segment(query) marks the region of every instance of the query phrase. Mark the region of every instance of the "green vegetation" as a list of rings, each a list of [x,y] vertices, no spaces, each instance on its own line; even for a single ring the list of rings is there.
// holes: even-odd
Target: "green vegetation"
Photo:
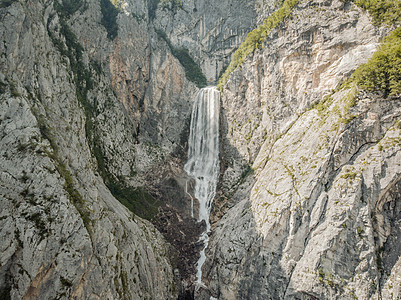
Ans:
[[[118,33],[117,17],[120,11],[120,5],[121,5],[119,0],[111,0],[114,2],[110,2],[110,0],[100,0],[102,16],[102,20],[101,23],[106,29],[108,33],[108,37],[112,40],[115,39]]]
[[[60,278],[60,282],[61,282],[63,286],[70,287],[74,284],[69,280],[61,276]]]
[[[195,83],[199,88],[207,86],[207,80],[202,71],[190,55],[187,49],[183,48],[176,48],[172,45],[165,32],[156,29],[157,35],[165,41],[169,47],[173,55],[178,59],[185,70],[186,78],[191,81]]]
[[[7,84],[3,82],[0,82],[0,94],[4,94],[6,91]]]
[[[13,3],[17,1],[18,0],[1,0],[0,3],[0,8],[5,8],[9,6]]]
[[[275,28],[285,19],[290,15],[294,7],[298,4],[299,0],[285,0],[282,6],[275,12],[265,19],[263,24],[259,26],[248,34],[245,40],[239,47],[234,54],[231,62],[224,73],[220,78],[218,84],[218,89],[222,90],[225,84],[226,84],[231,73],[240,66],[248,55],[252,53],[258,48],[260,48],[270,32]]]
[[[376,261],[377,267],[381,274],[382,273],[383,275],[384,271],[384,268],[382,259],[382,255],[384,251],[384,246],[380,247],[376,252]]]
[[[29,215],[25,218],[28,220],[34,223],[39,232],[38,231],[39,235],[42,239],[48,236],[48,230],[46,227],[46,223],[42,220],[41,215],[41,213],[37,212],[30,215]]]
[[[60,32],[65,38],[65,42],[56,38],[48,28],[48,30],[54,44],[61,54],[69,59],[71,69],[74,75],[74,80],[76,91],[76,97],[81,104],[84,110],[86,118],[85,129],[88,142],[95,157],[98,165],[98,170],[106,185],[117,199],[134,213],[144,218],[151,219],[157,212],[158,202],[143,189],[136,189],[124,186],[116,181],[113,176],[107,169],[103,154],[101,147],[101,143],[96,133],[96,129],[93,121],[96,114],[96,105],[91,103],[88,98],[88,91],[92,89],[94,85],[93,76],[92,72],[86,67],[82,59],[83,53],[83,48],[78,41],[75,35],[69,28],[66,22],[67,15],[61,10],[63,6],[56,6],[61,17],[61,25]],[[39,124],[42,135],[49,140],[55,154],[49,154],[53,159],[57,161],[57,169],[60,174],[65,180],[65,188],[69,195],[71,200],[80,213],[85,225],[88,229],[90,222],[89,213],[85,208],[85,202],[81,195],[74,188],[73,179],[66,167],[58,158],[57,153],[57,146],[53,139],[49,128],[47,127],[44,118]],[[92,62],[91,65],[95,74],[101,74],[101,65],[97,62]]]
[[[122,180],[117,181],[111,173],[107,169],[106,165],[98,137],[95,136],[92,150],[97,162],[98,170],[106,185],[115,198],[132,212],[141,217],[150,220],[158,213],[158,207],[160,206],[160,202],[149,194],[144,187],[135,188],[124,186],[121,182]]]
[[[255,170],[253,169],[251,165],[247,165],[247,167],[243,170],[241,174],[240,179],[243,180],[250,175],[253,175]]]
[[[11,95],[14,97],[20,97],[21,95],[18,91],[18,90],[14,82],[13,81],[9,81],[10,91]]]
[[[349,181],[350,182],[351,182],[356,178],[358,174],[352,170],[346,170],[344,174],[339,177],[342,178],[343,178]]]
[[[182,8],[183,4],[182,0],[162,0],[160,1],[163,8],[167,8],[172,10],[174,12],[178,11],[177,10]]]
[[[357,84],[362,89],[374,92],[382,91],[385,97],[401,93],[401,27],[391,32],[383,41],[379,48],[368,62],[358,68],[347,82],[348,84],[352,82]]]
[[[2,94],[6,92],[7,90],[7,86],[8,84],[9,88],[11,96],[16,97],[20,97],[21,95],[19,92],[17,87],[14,81],[7,77],[5,78],[6,82],[0,82],[0,94]]]
[[[46,138],[50,143],[53,152],[47,152],[48,156],[55,161],[55,165],[57,170],[59,174],[65,181],[64,188],[67,193],[70,200],[77,210],[78,211],[89,234],[92,234],[92,221],[90,217],[90,212],[86,205],[86,202],[77,190],[75,189],[72,175],[64,163],[61,159],[59,153],[59,149],[57,144],[52,134],[51,129],[47,124],[44,116],[34,112],[36,116],[42,137]]]
[[[82,7],[83,3],[83,1],[81,0],[63,0],[60,2],[55,1],[54,5],[57,11],[62,11],[65,16],[71,16]]]
[[[384,38],[379,48],[367,63],[359,67],[338,89],[349,89],[349,91],[343,99],[343,107],[344,115],[341,116],[341,123],[349,123],[357,116],[348,114],[349,109],[356,105],[357,95],[360,89],[372,92],[381,92],[385,98],[391,96],[396,95],[401,93],[401,26],[391,32],[388,36]],[[369,11],[377,25],[384,24],[390,24],[401,21],[401,4],[391,1],[391,6],[389,1],[385,0],[376,1],[366,0],[354,0],[355,4]],[[313,107],[317,109],[320,116],[332,103],[332,97],[325,97],[325,99]],[[384,148],[379,144],[379,150]]]
[[[372,18],[375,25],[380,25],[385,24],[391,26],[401,21],[401,2],[394,0],[352,0],[355,4],[363,9],[367,10]]]
[[[319,116],[322,117],[327,109],[330,107],[334,100],[332,96],[332,94],[328,95],[326,95],[322,100],[311,107],[311,109],[317,109],[318,113]]]
[[[161,0],[148,0],[148,14],[149,20],[153,20],[155,16],[158,5],[160,1]]]
[[[122,0],[111,0],[111,2],[116,8],[121,9],[122,7]]]
[[[388,36],[384,38],[380,47],[373,55],[371,59],[365,64],[360,66],[346,82],[343,86],[348,87],[354,83],[361,89],[373,92],[382,92],[385,98],[386,97],[401,93],[401,28],[399,27],[391,32]],[[385,24],[391,26],[401,21],[401,2],[390,0],[352,0],[356,5],[368,11],[372,17],[375,25],[380,25]]]

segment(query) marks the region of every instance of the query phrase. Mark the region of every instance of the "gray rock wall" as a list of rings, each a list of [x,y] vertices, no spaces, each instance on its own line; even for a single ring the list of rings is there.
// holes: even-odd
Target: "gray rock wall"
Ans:
[[[204,270],[204,278],[213,296],[219,299],[352,299],[356,297],[360,299],[394,299],[399,297],[400,253],[398,229],[387,227],[399,222],[398,195],[400,180],[400,97],[384,99],[379,96],[355,91],[334,90],[339,82],[372,55],[384,31],[371,25],[368,15],[354,6],[348,6],[340,1],[302,1],[294,10],[293,16],[270,34],[263,47],[248,58],[241,68],[233,72],[222,94],[223,118],[223,155],[225,171],[222,176],[221,195],[215,200],[214,227],[207,253],[208,258]],[[328,94],[324,108],[311,105],[321,100]],[[356,105],[351,104],[356,96]]]
[[[88,143],[87,120],[83,107],[85,103],[77,100],[73,63],[60,47],[67,51],[65,37],[61,36],[62,25],[51,1],[18,1],[5,8],[0,8],[0,32],[4,40],[1,44],[0,144],[1,253],[0,278],[1,298],[22,299],[72,298],[89,299],[154,299],[160,297],[167,299],[177,298],[179,283],[174,276],[171,255],[174,251],[155,228],[150,223],[135,216],[114,198],[97,172],[97,165]],[[86,32],[75,26],[71,26],[86,47],[83,53],[82,68],[91,71],[94,87],[88,92],[87,101],[99,109],[97,130],[103,125],[102,146],[111,157],[123,153],[133,145],[132,117],[123,108],[112,90],[112,85],[107,76],[101,73],[97,75],[91,68],[90,61],[107,54],[111,45],[106,39],[106,30],[96,23],[99,18],[99,8],[97,2],[88,2],[84,13],[95,20],[86,26],[92,30],[88,36],[94,40],[87,41],[79,33]],[[124,161],[124,157],[116,157],[116,174],[128,172],[131,164]],[[91,50],[103,43],[103,48],[91,58]],[[67,21],[80,23],[80,16],[74,16]],[[107,70],[107,63],[102,63],[103,68]]]
[[[171,5],[164,6],[159,4],[154,21],[153,22],[156,28],[165,32],[175,47],[183,47],[189,50],[194,59],[200,66],[209,83],[213,83],[218,80],[221,70],[229,64],[231,56],[237,47],[241,44],[248,32],[254,28],[257,22],[256,7],[257,1],[246,1],[242,0],[228,1],[207,1],[182,1],[182,8],[172,9]]]
[[[100,0],[87,0],[72,14],[62,13],[51,0],[29,1],[20,0],[0,5],[0,127],[0,248],[0,298],[25,299],[65,298],[124,299],[176,299],[183,285],[191,286],[198,247],[196,242],[201,226],[189,218],[189,199],[184,189],[188,179],[182,171],[192,100],[198,88],[186,79],[184,69],[155,29],[164,31],[174,47],[185,47],[200,66],[210,82],[214,82],[248,32],[270,14],[280,3],[269,1],[185,1],[179,10],[160,3],[152,16],[148,1],[123,1],[122,11],[117,15],[118,35],[112,41],[102,23]],[[300,2],[291,18],[272,31],[265,43],[232,74],[222,94],[222,175],[212,217],[213,229],[203,274],[208,290],[199,292],[223,299],[365,299],[372,298],[395,299],[400,297],[399,223],[400,215],[400,97],[387,98],[357,91],[334,90],[340,81],[369,59],[388,29],[374,27],[366,13],[348,3],[316,0]],[[109,190],[111,179],[130,187],[144,187],[166,206],[154,222],[164,236],[149,222],[133,215],[113,197]],[[329,95],[322,106],[313,106]]]
[[[169,32],[176,25],[177,19],[160,5],[155,16],[151,16],[149,1],[124,1],[116,18],[117,36],[110,40],[110,28],[105,28],[101,0],[87,0],[63,7],[59,1],[21,1],[2,4],[0,10],[2,43],[0,47],[2,152],[1,167],[2,185],[2,240],[1,287],[5,298],[9,293],[12,298],[45,298],[49,296],[95,298],[175,298],[180,289],[177,275],[171,274],[178,261],[186,261],[180,268],[181,276],[190,278],[197,252],[195,244],[200,227],[188,218],[190,201],[184,189],[187,179],[180,168],[186,158],[186,138],[193,98],[198,89],[186,78],[184,70],[165,42],[154,30],[167,21],[168,32],[175,46],[188,46],[181,41],[192,39],[202,30],[202,41],[191,41],[188,47],[197,62],[204,60],[208,65],[217,65],[212,77],[222,68],[221,56],[225,64],[239,40],[238,33],[245,35],[254,17],[253,3],[242,2],[229,9],[230,4],[201,3],[196,18],[199,28],[178,34]],[[118,203],[105,185],[115,190],[115,182],[121,186],[144,187],[167,208],[157,224],[176,249],[172,249],[152,225],[135,217]],[[178,14],[184,14],[179,27],[191,27],[192,17],[188,7],[195,8],[195,4],[186,2]],[[165,216],[173,215],[177,224],[162,225]],[[194,49],[206,42],[208,54],[202,46],[202,57],[197,57]],[[184,234],[178,239],[174,238],[175,226]],[[239,25],[235,17],[242,9],[244,16]],[[232,25],[229,33],[221,32]],[[188,252],[190,257],[182,257]]]

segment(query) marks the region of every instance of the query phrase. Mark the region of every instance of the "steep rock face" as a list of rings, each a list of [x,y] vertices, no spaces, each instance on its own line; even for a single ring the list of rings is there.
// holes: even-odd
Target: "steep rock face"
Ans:
[[[225,162],[221,186],[221,196],[215,200],[215,226],[210,241],[203,275],[213,296],[222,299],[351,299],[355,297],[362,299],[382,297],[388,299],[399,298],[400,254],[398,229],[391,227],[399,222],[398,192],[400,181],[400,125],[401,105],[398,97],[384,99],[379,96],[351,90],[334,90],[338,83],[372,55],[383,32],[372,25],[367,14],[356,7],[335,1],[301,1],[293,13],[293,17],[271,32],[262,49],[257,51],[237,70],[232,74],[222,94],[223,118],[223,158]],[[323,102],[316,106],[310,105],[319,101]]]
[[[243,40],[248,32],[256,25],[256,4],[263,1],[246,1],[242,0],[228,1],[182,1],[182,7],[173,7],[168,0],[166,5],[159,5],[155,15],[154,23],[156,28],[165,32],[175,47],[183,47],[189,50],[192,55],[199,64],[208,81],[211,82],[216,82],[222,69],[227,66],[231,58],[233,52]]]
[[[175,297],[179,289],[174,287],[177,274],[172,276],[172,265],[165,256],[169,247],[151,225],[135,217],[136,225],[129,213],[122,208],[108,190],[124,202],[134,197],[134,211],[149,218],[155,215],[159,205],[164,207],[155,223],[176,249],[168,254],[177,264],[183,278],[191,278],[199,246],[196,242],[201,226],[189,217],[190,203],[186,188],[187,179],[182,170],[193,98],[199,88],[187,79],[183,68],[171,52],[170,46],[154,31],[154,24],[162,24],[168,18],[169,30],[175,28],[177,19],[160,5],[156,19],[152,14],[149,1],[123,1],[120,11],[114,15],[112,6],[106,7],[108,1],[90,0],[70,2],[64,1],[21,1],[8,1],[1,5],[2,30],[1,93],[4,109],[2,120],[11,120],[2,127],[4,157],[1,168],[4,179],[2,194],[6,199],[0,204],[6,208],[2,215],[5,226],[3,250],[8,253],[2,262],[2,287],[6,294],[10,291],[13,297],[45,297],[50,294],[65,296],[78,295],[86,297],[114,298],[118,297],[135,298]],[[203,30],[202,41],[209,40],[208,49],[213,53],[204,53],[197,61],[216,62],[216,57],[228,59],[233,49],[239,42],[239,36],[250,30],[254,13],[253,3],[241,2],[238,8],[228,2],[212,5],[206,1],[200,4],[200,11],[196,16],[203,28],[180,33],[179,40],[193,39],[199,30]],[[86,262],[75,269],[61,266],[55,269],[48,263],[64,251],[77,252],[80,244],[86,250],[70,262],[74,267],[79,259]],[[80,224],[79,231],[73,225],[61,230],[64,219],[56,219],[55,214],[60,208],[71,217],[71,224]],[[26,253],[39,253],[36,248],[45,247],[35,266],[24,270],[30,259]],[[191,26],[191,15],[187,12],[180,26]],[[228,24],[234,28],[230,34],[220,32]],[[235,14],[242,10],[243,20],[238,24]],[[29,239],[37,241],[29,251],[27,245]],[[188,47],[191,51],[200,45],[198,40]],[[223,17],[217,28],[214,23],[222,12]],[[66,238],[73,231],[71,242],[64,246]],[[15,157],[14,152],[24,157],[23,164]],[[211,19],[202,17],[208,11],[213,11]],[[53,282],[52,288],[43,289],[49,281]],[[20,178],[23,184],[17,186],[14,181]],[[108,251],[102,248],[104,244],[110,244]],[[101,289],[96,286],[99,282],[105,282]],[[51,187],[41,191],[44,183]],[[31,231],[29,235],[24,235],[28,226]],[[215,72],[219,72],[223,65],[219,64]],[[54,245],[53,236],[61,245]],[[133,260],[129,253],[138,253]],[[50,197],[57,202],[46,203]],[[48,280],[44,272],[53,276]],[[101,261],[105,254],[108,262]],[[184,3],[192,7],[195,3]],[[179,228],[180,237],[175,236]],[[157,272],[162,278],[153,276]],[[18,236],[17,242],[10,242]]]
[[[73,48],[67,45],[76,45],[61,21],[52,1],[15,1],[9,6],[0,9],[2,43],[0,47],[1,55],[0,131],[1,135],[0,181],[1,215],[1,260],[0,275],[1,297],[16,299],[44,299],[52,297],[67,298],[75,297],[85,299],[114,299],[118,298],[135,299],[176,298],[178,291],[171,261],[171,248],[151,224],[133,215],[113,197],[97,173],[98,168],[88,143],[88,114],[84,114],[83,106],[102,108],[106,106],[117,112],[106,122],[107,113],[95,115],[99,120],[111,125],[106,128],[102,146],[109,145],[122,152],[132,140],[123,138],[129,136],[130,117],[126,114],[113,94],[108,78],[101,72],[97,75],[92,69],[89,40],[88,52],[82,51],[81,69],[75,63],[72,54],[79,58],[79,47]],[[78,75],[83,70],[89,70],[92,80],[97,82],[86,92],[77,84]],[[99,43],[103,42],[107,53],[106,32],[99,24],[89,28],[99,34],[91,36]],[[88,1],[85,5],[85,12],[99,17],[99,7],[96,1]],[[122,163],[118,167],[122,172],[131,165]]]
[[[98,62],[101,66],[100,84],[88,92],[90,102],[95,109],[90,118],[93,125],[90,129],[93,135],[93,148],[97,159],[99,170],[108,187],[137,214],[149,218],[155,218],[160,207],[173,215],[180,215],[178,224],[171,222],[161,228],[164,235],[179,252],[179,259],[187,262],[178,264],[183,277],[191,275],[197,255],[194,249],[199,229],[191,218],[186,218],[190,213],[190,198],[185,192],[185,176],[180,167],[185,159],[186,136],[194,95],[197,91],[196,85],[186,79],[184,70],[176,58],[171,54],[170,49],[163,39],[157,36],[149,20],[147,1],[126,1],[116,19],[119,34],[111,42],[105,30],[99,23],[103,22],[100,1],[88,1],[83,8],[68,19],[69,26],[85,49],[90,61]],[[171,237],[171,232],[176,232],[178,228],[183,228],[183,237],[177,238]],[[157,218],[162,218],[166,212],[161,212]],[[160,226],[160,222],[154,220],[155,225]]]
[[[182,148],[181,134],[185,127],[191,111],[193,97],[197,90],[194,84],[185,79],[185,73],[178,60],[171,55],[170,50],[163,40],[157,37],[152,27],[149,23],[147,1],[127,1],[117,17],[118,35],[113,41],[109,40],[103,26],[98,25],[103,21],[99,1],[87,1],[85,10],[76,12],[69,20],[70,26],[84,47],[90,59],[100,63],[105,74],[111,77],[112,91],[108,85],[96,96],[105,98],[99,105],[96,115],[100,130],[105,137],[100,137],[100,142],[104,142],[103,149],[108,167],[115,176],[130,177],[130,174],[142,174],[168,156]],[[125,108],[125,116],[121,115],[122,109],[106,98],[116,98]],[[135,180],[140,181],[144,179],[133,176]]]

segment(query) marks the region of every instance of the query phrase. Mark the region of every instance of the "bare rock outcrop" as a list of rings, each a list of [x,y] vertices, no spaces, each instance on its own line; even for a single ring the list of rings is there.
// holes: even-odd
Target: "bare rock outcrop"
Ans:
[[[399,97],[386,98],[352,89],[335,89],[340,82],[371,57],[385,31],[372,25],[369,16],[353,4],[335,1],[302,1],[295,7],[292,17],[271,32],[263,46],[245,61],[241,68],[233,72],[222,93],[223,143],[224,172],[222,178],[220,197],[215,200],[215,222],[207,253],[208,259],[204,268],[204,278],[213,296],[219,299],[352,299],[356,297],[360,299],[395,299],[399,297],[400,255],[398,224],[399,220],[399,191],[401,168],[400,120],[401,110]]]

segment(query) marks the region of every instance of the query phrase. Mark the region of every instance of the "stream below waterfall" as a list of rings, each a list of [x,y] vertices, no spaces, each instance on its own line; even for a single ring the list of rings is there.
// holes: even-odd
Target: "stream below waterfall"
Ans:
[[[205,251],[209,241],[210,223],[209,219],[219,174],[219,122],[220,100],[220,94],[216,87],[207,87],[200,90],[197,95],[194,104],[192,112],[190,128],[188,156],[188,160],[183,169],[195,180],[194,195],[199,203],[199,212],[198,221],[206,220],[206,229],[201,235],[199,240],[203,245],[197,265],[197,283],[202,283],[202,267],[206,259]],[[194,215],[192,210],[191,215]]]

